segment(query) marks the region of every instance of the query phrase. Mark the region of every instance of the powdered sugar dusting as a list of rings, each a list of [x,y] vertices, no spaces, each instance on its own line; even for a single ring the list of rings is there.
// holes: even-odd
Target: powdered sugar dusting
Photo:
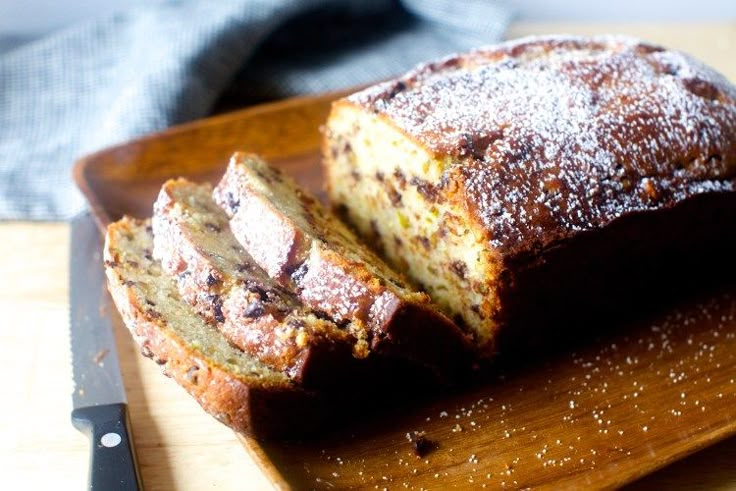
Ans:
[[[626,213],[663,208],[699,193],[733,191],[736,186],[736,90],[721,75],[685,55],[622,37],[577,38],[548,37],[525,39],[422,65],[399,80],[382,84],[352,96],[351,100],[381,114],[433,152],[453,156],[442,180],[465,183],[465,200],[489,231],[492,245],[512,251],[528,240],[540,246],[578,231],[601,227]]]

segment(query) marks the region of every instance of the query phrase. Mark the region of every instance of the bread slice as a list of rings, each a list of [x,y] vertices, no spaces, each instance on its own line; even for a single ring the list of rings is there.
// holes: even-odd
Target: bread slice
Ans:
[[[411,287],[405,278],[391,269],[375,254],[362,244],[350,230],[315,198],[299,188],[293,180],[254,155],[237,152],[232,158],[225,174],[213,193],[215,200],[230,217],[230,226],[236,238],[267,273],[285,287],[295,290],[304,303],[324,312],[337,322],[363,322],[370,349],[408,358],[442,372],[451,371],[470,364],[469,346],[466,337],[456,325],[433,307],[427,295]]]
[[[313,421],[316,425],[325,409],[322,400],[316,395],[296,385],[284,373],[272,369],[254,357],[232,346],[216,328],[206,323],[180,296],[174,280],[165,274],[159,264],[152,256],[153,240],[151,222],[125,218],[109,226],[104,247],[105,268],[110,292],[124,322],[139,345],[142,353],[161,366],[165,374],[171,377],[199,402],[204,409],[217,419],[237,431],[262,436],[288,435],[306,430]]]
[[[206,320],[220,329],[228,340],[273,368],[284,371],[294,380],[309,385],[330,383],[313,377],[315,372],[323,374],[331,367],[345,369],[352,357],[365,358],[368,352],[363,325],[345,322],[338,326],[321,313],[303,305],[295,295],[273,281],[242,248],[230,231],[227,215],[213,202],[211,185],[193,183],[184,179],[168,180],[162,187],[155,205],[152,223],[154,235],[153,256],[160,261],[165,272],[177,278],[179,293]]]

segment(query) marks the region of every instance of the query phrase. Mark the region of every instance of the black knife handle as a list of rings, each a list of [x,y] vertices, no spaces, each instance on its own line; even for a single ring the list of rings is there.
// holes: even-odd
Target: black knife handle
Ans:
[[[141,483],[138,471],[133,443],[129,429],[130,426],[126,404],[120,403],[79,408],[72,410],[72,422],[75,427],[89,437],[91,442],[91,452],[89,478],[89,489],[94,491],[107,490],[138,490],[142,489]]]

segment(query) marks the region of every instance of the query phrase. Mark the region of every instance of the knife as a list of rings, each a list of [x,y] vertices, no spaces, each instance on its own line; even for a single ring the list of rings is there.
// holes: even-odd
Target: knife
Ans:
[[[70,320],[72,363],[74,384],[72,396],[73,406],[71,417],[73,425],[90,439],[91,452],[89,474],[89,490],[137,490],[142,488],[137,466],[127,409],[127,401],[122,379],[111,319],[105,312],[114,311],[109,294],[106,289],[101,247],[98,230],[90,214],[86,212],[75,217],[71,223],[70,281]]]

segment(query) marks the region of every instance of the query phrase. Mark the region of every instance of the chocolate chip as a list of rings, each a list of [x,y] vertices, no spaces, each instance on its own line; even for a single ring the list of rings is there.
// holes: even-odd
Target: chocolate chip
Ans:
[[[231,214],[235,214],[238,210],[240,205],[240,200],[235,198],[235,197],[232,192],[228,192],[227,195],[227,205]]]
[[[309,267],[306,261],[301,263],[291,275],[292,280],[297,284],[301,283],[308,271]]]
[[[212,306],[213,315],[215,319],[219,324],[225,322],[224,315],[222,309],[222,298],[218,295],[213,295],[210,301]]]
[[[438,201],[439,193],[438,188],[425,180],[414,176],[409,181],[411,185],[416,186],[417,191],[429,202],[434,202]]]
[[[402,171],[400,169],[396,168],[393,173],[393,176],[398,183],[400,188],[403,190],[405,188],[406,184],[406,178]]]
[[[425,250],[429,251],[431,249],[431,245],[430,241],[427,237],[423,236],[416,236],[415,239],[423,246]]]
[[[397,207],[401,205],[402,195],[392,187],[388,190],[388,196],[391,203],[394,207]]]
[[[211,273],[207,275],[206,282],[208,286],[213,286],[215,285],[220,281]]]
[[[243,312],[243,316],[249,318],[255,318],[260,317],[264,315],[265,311],[263,304],[258,299],[249,303],[245,308]]]
[[[450,268],[460,279],[465,279],[467,274],[467,265],[461,261],[457,260],[450,263]]]

